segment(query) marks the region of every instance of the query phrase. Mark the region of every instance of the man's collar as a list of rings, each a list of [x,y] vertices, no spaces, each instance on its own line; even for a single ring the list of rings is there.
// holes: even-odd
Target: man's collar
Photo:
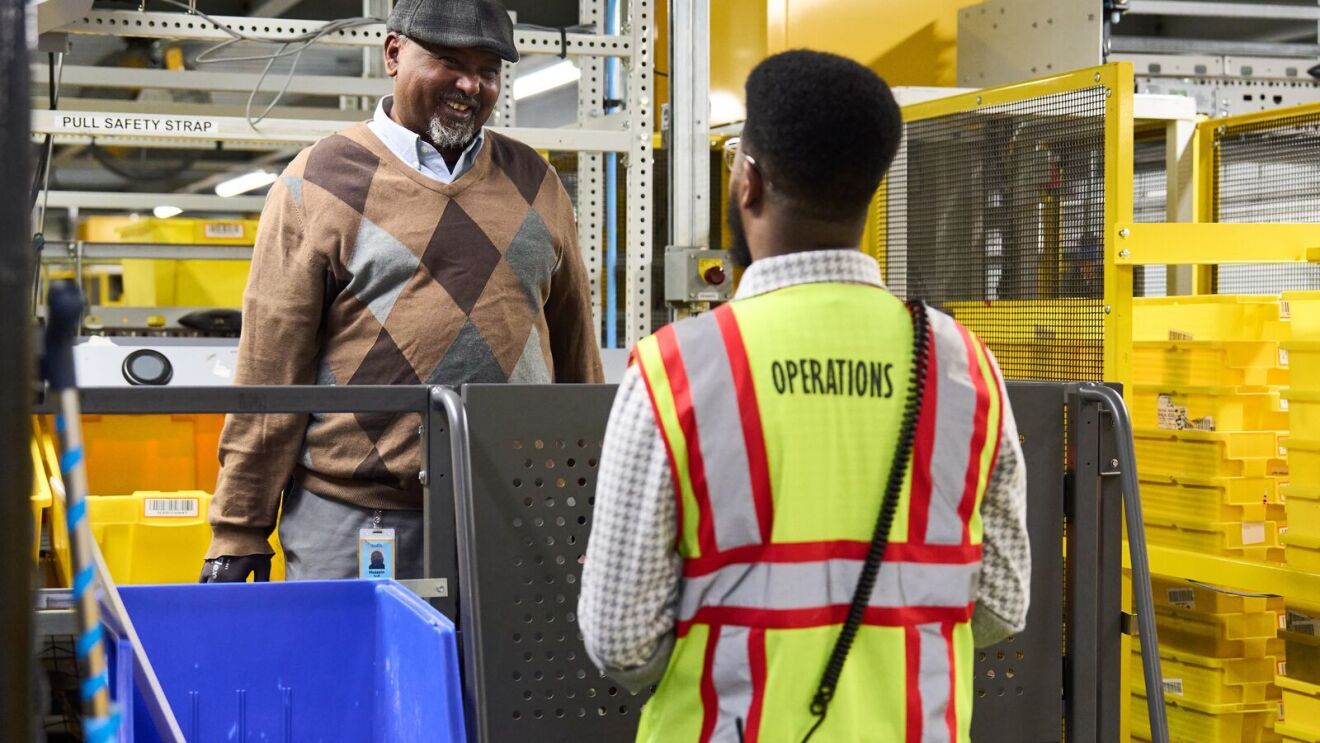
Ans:
[[[398,123],[390,114],[393,102],[393,95],[387,95],[380,98],[372,120],[393,138],[402,141],[407,141],[413,148],[414,158],[420,157],[416,152],[416,147],[425,147],[439,155],[438,149],[419,134]],[[466,158],[474,159],[484,141],[484,127],[478,129],[476,135],[460,155],[457,163],[461,163]],[[408,160],[408,164],[417,168],[419,163]]]
[[[803,284],[832,282],[862,284],[885,288],[878,264],[873,257],[854,248],[805,251],[757,260],[743,274],[734,299],[745,299],[792,286]]]

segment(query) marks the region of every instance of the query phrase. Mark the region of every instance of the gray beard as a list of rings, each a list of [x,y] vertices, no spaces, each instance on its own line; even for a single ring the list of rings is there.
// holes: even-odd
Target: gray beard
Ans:
[[[470,144],[475,137],[477,127],[475,117],[467,123],[446,124],[438,113],[431,120],[429,126],[429,134],[432,142],[436,148],[441,150],[452,149],[463,150]]]

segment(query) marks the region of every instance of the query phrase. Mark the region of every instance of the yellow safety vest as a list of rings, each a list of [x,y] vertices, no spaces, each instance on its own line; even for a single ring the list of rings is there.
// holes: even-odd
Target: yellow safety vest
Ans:
[[[847,612],[866,556],[898,437],[911,375],[912,323],[903,302],[880,288],[858,284],[822,283],[795,286],[722,306],[715,311],[663,328],[634,349],[668,450],[679,514],[678,550],[684,560],[675,645],[665,676],[643,712],[638,740],[668,743],[692,741],[799,741],[814,722],[810,704]],[[981,562],[980,506],[998,450],[1002,402],[997,368],[982,343],[948,316],[930,309],[930,348],[924,405],[917,423],[912,459],[878,580],[827,717],[813,741],[968,741],[972,707],[973,647],[970,625]]]

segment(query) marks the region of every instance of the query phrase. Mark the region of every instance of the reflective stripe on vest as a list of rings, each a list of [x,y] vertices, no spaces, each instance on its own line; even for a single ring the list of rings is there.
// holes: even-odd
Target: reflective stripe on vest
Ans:
[[[679,596],[678,642],[667,678],[700,680],[684,690],[663,682],[644,717],[665,722],[643,735],[672,740],[662,726],[699,715],[687,728],[701,740],[738,740],[734,725],[741,719],[745,741],[755,741],[764,715],[794,725],[804,712],[813,686],[787,709],[783,699],[763,713],[766,668],[818,680],[828,651],[799,654],[795,632],[837,634],[853,595],[869,544],[857,538],[855,523],[840,524],[835,538],[802,542],[776,538],[776,505],[786,498],[819,498],[824,493],[784,492],[785,483],[772,481],[767,441],[782,442],[789,432],[763,429],[763,411],[785,403],[769,390],[757,390],[753,366],[779,354],[767,324],[794,321],[776,293],[735,303],[665,328],[639,344],[634,357],[641,368],[667,448],[679,507],[679,548],[684,558],[684,581]],[[979,506],[997,453],[1002,403],[996,368],[982,344],[948,316],[930,310],[931,341],[924,406],[919,419],[906,497],[863,622],[866,626],[851,657],[868,656],[900,672],[904,690],[892,710],[893,739],[920,741],[965,738],[970,710],[970,667],[959,676],[955,645],[971,651],[970,624],[981,560]],[[887,323],[908,322],[901,303],[879,290],[825,284],[795,288],[793,300]],[[816,387],[827,374],[833,391],[845,383],[873,385],[874,371],[852,369],[848,352],[812,368]],[[910,346],[895,357],[902,381],[910,374]],[[858,341],[855,355],[861,359],[876,350]],[[898,428],[900,414],[873,424]],[[773,634],[775,651],[767,659],[767,635]],[[758,345],[750,349],[744,340],[749,328]],[[874,483],[876,507],[883,480]],[[887,466],[893,451],[878,454]],[[832,735],[858,732],[836,727]]]

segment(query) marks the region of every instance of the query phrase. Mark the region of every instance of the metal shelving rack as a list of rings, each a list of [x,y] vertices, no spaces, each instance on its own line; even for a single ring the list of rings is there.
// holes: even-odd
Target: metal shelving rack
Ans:
[[[511,65],[505,65],[502,99],[495,113],[500,126],[488,127],[540,150],[580,152],[578,213],[581,246],[591,277],[596,306],[600,307],[603,220],[602,153],[620,153],[626,170],[626,247],[624,311],[628,347],[651,332],[651,226],[653,102],[652,49],[656,0],[628,0],[620,34],[565,33],[516,27],[514,40],[521,54],[555,53],[580,58],[583,68],[577,125],[563,128],[514,127]],[[81,144],[104,139],[133,146],[196,147],[199,142],[223,142],[254,150],[274,150],[309,144],[346,126],[344,119],[319,120],[267,118],[254,127],[243,117],[170,114],[152,110],[151,104],[139,104],[131,114],[116,110],[33,110],[32,135],[53,135],[57,144]],[[68,34],[221,42],[231,37],[202,18],[183,12],[93,11],[54,31]],[[313,31],[325,25],[319,21],[218,16],[214,20],[237,31],[278,42]],[[177,75],[177,86],[232,91],[240,75],[190,71],[155,73],[151,86],[172,85],[164,75]],[[603,59],[620,58],[627,78],[621,112],[604,115]],[[383,23],[330,33],[320,44],[378,49],[387,33]],[[603,25],[605,0],[582,0],[582,22]],[[290,89],[323,90],[326,77],[294,77]],[[361,78],[343,78],[345,93],[361,96],[366,81]]]

